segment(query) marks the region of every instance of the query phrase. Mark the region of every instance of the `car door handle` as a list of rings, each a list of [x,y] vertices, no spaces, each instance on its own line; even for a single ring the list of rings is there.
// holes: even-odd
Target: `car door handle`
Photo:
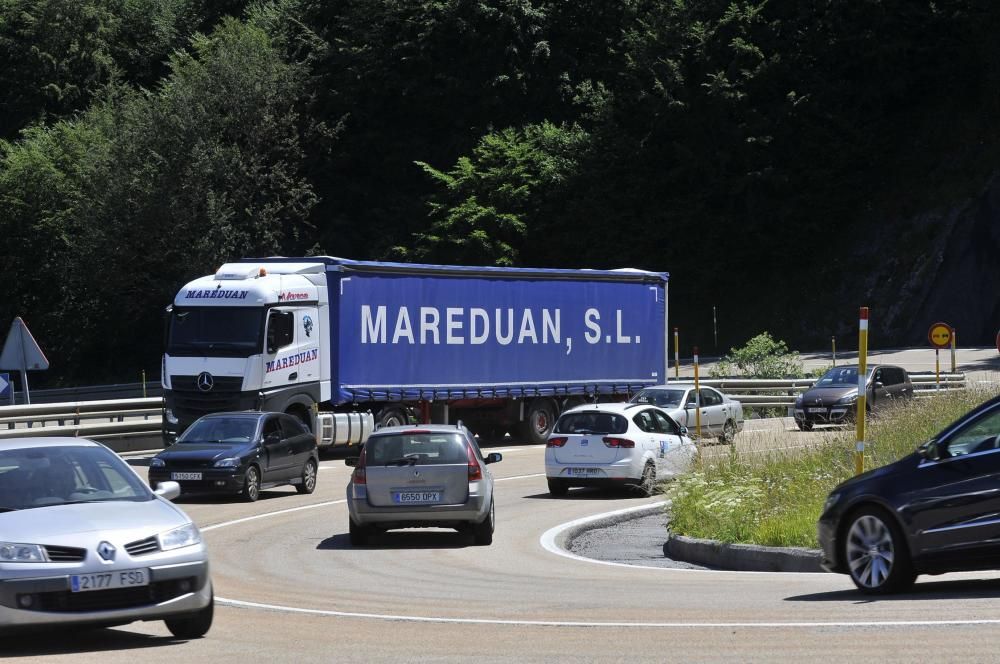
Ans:
[[[288,380],[295,380],[298,378],[298,374],[297,372],[293,372],[288,376]]]

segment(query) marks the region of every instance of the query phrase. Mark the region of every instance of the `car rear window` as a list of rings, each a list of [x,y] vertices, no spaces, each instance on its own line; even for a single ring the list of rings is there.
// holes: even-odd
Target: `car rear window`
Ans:
[[[396,434],[370,437],[365,445],[366,462],[371,465],[387,464],[410,458],[416,464],[428,465],[451,464],[468,464],[468,453],[464,436],[458,433],[438,432],[421,432]]]
[[[597,411],[582,411],[584,412],[565,413],[557,422],[553,432],[563,434],[586,433],[618,434],[625,433],[628,427],[628,422],[625,417],[617,414]]]

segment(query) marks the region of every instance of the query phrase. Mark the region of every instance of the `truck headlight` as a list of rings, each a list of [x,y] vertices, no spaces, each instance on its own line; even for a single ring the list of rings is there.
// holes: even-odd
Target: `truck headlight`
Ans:
[[[213,467],[218,468],[234,468],[239,467],[240,463],[240,459],[235,457],[231,457],[218,460],[214,462]]]
[[[196,525],[192,522],[173,530],[162,533],[157,536],[161,551],[167,551],[197,544],[202,542],[200,532]]]
[[[34,544],[0,542],[0,563],[19,563],[17,562],[31,563],[46,562],[46,556],[41,546]]]

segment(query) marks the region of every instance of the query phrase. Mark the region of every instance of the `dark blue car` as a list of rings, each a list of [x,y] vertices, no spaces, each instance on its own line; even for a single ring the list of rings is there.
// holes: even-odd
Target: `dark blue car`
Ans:
[[[912,585],[918,575],[1000,568],[1000,398],[994,398],[969,412],[907,456],[894,463],[857,476],[836,487],[828,497],[818,524],[818,537],[823,550],[823,566],[829,571],[848,574],[862,592],[877,594],[902,590]]]
[[[148,482],[175,481],[179,483],[183,494],[200,493],[228,493],[240,495],[247,501],[256,501],[262,489],[284,485],[294,485],[298,493],[309,494],[315,490],[319,458],[315,436],[295,417],[281,413],[239,412],[211,414],[198,419],[178,438],[175,444],[156,455],[150,462]]]

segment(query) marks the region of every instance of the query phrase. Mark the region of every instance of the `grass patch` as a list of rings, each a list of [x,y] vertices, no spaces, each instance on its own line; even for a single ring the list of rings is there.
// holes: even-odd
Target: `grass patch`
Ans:
[[[813,437],[823,437],[815,446],[793,448],[776,445],[776,433],[744,432],[726,454],[711,456],[704,449],[693,471],[674,480],[665,487],[665,494],[672,501],[670,527],[673,533],[734,543],[750,543],[763,545],[817,547],[816,524],[824,501],[832,488],[854,474],[855,431],[851,429],[828,432],[814,432]],[[865,469],[872,469],[898,460],[953,421],[998,392],[975,389],[913,400],[871,419],[867,427]]]

